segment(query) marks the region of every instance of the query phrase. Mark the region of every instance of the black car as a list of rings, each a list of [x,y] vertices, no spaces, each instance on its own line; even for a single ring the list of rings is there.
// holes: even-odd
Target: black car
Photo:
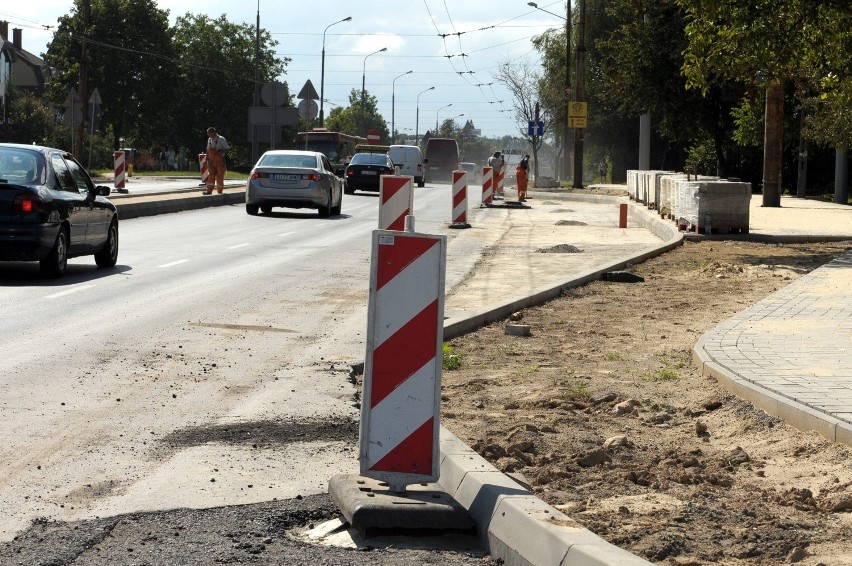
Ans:
[[[364,190],[379,191],[380,187],[380,175],[394,175],[394,165],[387,153],[356,153],[351,160],[346,168],[345,177],[345,194],[352,194],[358,189]]]
[[[42,273],[47,276],[58,277],[65,272],[68,258],[93,254],[97,265],[103,268],[112,267],[117,263],[118,247],[118,218],[115,205],[106,198],[110,193],[110,187],[95,186],[85,169],[68,153],[62,150],[36,146],[0,143],[0,261],[39,261]]]

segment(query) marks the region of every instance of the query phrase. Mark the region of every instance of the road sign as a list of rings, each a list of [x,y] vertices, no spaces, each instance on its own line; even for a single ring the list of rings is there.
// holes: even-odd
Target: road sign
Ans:
[[[377,130],[369,130],[366,137],[368,144],[379,144],[380,140],[380,132]]]
[[[587,120],[584,116],[583,118],[569,118],[569,127],[574,129],[587,128]]]
[[[528,122],[528,135],[531,137],[542,137],[544,130],[544,125],[543,121],[532,121],[532,120]]]
[[[309,78],[297,96],[298,99],[318,100],[319,96],[316,91]]]
[[[261,99],[268,107],[277,107],[283,105],[287,100],[287,87],[283,83],[273,82],[263,84],[261,88]]]
[[[298,107],[299,116],[303,119],[308,120],[314,119],[318,113],[318,105],[315,100],[308,99],[304,99],[299,102]]]
[[[102,100],[98,90],[96,87],[93,92],[89,98],[89,104],[95,105],[99,105],[102,104]]]
[[[568,118],[587,118],[587,102],[574,102],[570,102],[568,106]]]

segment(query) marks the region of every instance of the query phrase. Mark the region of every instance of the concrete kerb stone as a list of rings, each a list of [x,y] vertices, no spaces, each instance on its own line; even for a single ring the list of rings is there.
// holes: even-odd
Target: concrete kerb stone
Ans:
[[[240,204],[245,202],[245,191],[239,191],[205,196],[199,194],[182,198],[175,198],[164,200],[141,200],[137,202],[123,202],[119,200],[115,203],[117,208],[120,219],[130,219],[191,210],[196,210],[210,207]],[[145,198],[152,195],[144,195]]]
[[[733,394],[752,403],[755,407],[779,418],[795,428],[806,432],[813,431],[818,433],[828,440],[852,447],[852,425],[797,401],[762,387],[734,373],[715,361],[704,348],[707,339],[705,335],[700,338],[693,349],[693,363],[700,368],[702,374],[713,377],[727,390]]]

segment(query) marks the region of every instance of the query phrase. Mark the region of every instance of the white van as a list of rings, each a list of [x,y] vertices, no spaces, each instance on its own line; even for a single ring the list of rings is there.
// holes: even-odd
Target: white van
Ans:
[[[394,164],[400,167],[400,174],[414,176],[414,181],[418,187],[425,187],[424,168],[424,162],[422,154],[418,146],[406,145],[390,145],[388,154]]]

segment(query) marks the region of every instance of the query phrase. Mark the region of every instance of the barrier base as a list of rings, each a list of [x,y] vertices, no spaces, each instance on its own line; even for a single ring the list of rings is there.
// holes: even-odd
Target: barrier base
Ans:
[[[471,225],[468,223],[454,223],[450,225],[449,226],[450,229],[464,229],[471,228]]]
[[[111,192],[117,193],[121,193],[125,194],[129,193],[129,190],[126,188],[113,188]]]
[[[487,208],[493,208],[516,209],[529,209],[532,207],[522,202],[516,201],[504,201],[503,203],[497,204],[483,204],[480,206]]]
[[[372,535],[386,533],[390,530],[397,532],[413,531],[452,532],[474,532],[475,524],[465,509],[436,484],[414,484],[402,493],[392,493],[387,483],[357,475],[336,475],[329,481],[329,494],[351,526],[359,531],[367,538]]]

